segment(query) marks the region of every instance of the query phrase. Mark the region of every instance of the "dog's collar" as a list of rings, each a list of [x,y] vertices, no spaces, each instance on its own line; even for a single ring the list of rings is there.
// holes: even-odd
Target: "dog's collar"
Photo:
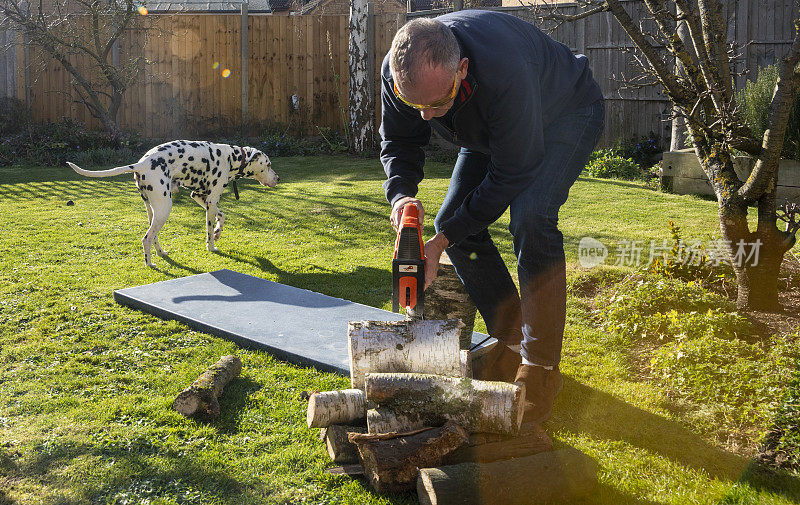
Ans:
[[[244,169],[247,164],[246,156],[246,152],[244,148],[241,148],[241,163],[237,170],[234,178],[236,179],[240,178],[244,176]]]

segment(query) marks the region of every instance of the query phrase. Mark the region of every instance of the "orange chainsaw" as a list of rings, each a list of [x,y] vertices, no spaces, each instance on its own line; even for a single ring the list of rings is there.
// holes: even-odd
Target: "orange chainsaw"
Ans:
[[[422,236],[422,227],[419,221],[419,211],[415,204],[408,204],[404,206],[401,220],[396,239],[392,268],[393,276],[393,312],[399,312],[399,306],[404,307],[406,315],[417,319],[423,319],[424,295],[424,272],[425,266]]]

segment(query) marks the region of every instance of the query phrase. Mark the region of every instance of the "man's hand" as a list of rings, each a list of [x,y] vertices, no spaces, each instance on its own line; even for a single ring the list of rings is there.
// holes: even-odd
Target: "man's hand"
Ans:
[[[438,233],[424,244],[425,266],[425,290],[429,287],[438,274],[439,261],[443,252],[449,244],[449,240],[442,233]]]
[[[390,216],[390,221],[394,229],[397,230],[401,222],[403,207],[407,204],[412,204],[416,205],[419,211],[419,222],[421,226],[424,221],[424,216],[425,214],[423,206],[420,200],[412,197],[403,197],[396,201],[392,209]]]

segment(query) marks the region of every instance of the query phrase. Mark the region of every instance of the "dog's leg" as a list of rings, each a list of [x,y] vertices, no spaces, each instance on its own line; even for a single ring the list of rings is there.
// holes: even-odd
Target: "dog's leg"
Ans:
[[[207,202],[206,218],[207,230],[207,235],[206,242],[208,251],[215,252],[218,250],[214,245],[215,236],[214,227],[214,220],[217,213],[217,209],[216,202]]]
[[[142,240],[145,257],[145,262],[148,267],[152,267],[151,256],[151,246],[153,243],[158,244],[157,237],[158,233],[165,223],[169,215],[171,209],[172,203],[171,199],[166,199],[155,202],[149,201],[150,205],[152,216],[149,228]],[[160,246],[156,245],[156,250],[161,254]],[[150,211],[148,214],[150,218]]]
[[[157,234],[153,241],[153,246],[154,244],[157,254],[161,257],[166,257],[167,253],[161,248]],[[147,211],[148,217],[148,221],[149,225],[152,225],[153,217],[153,211],[147,201],[145,201],[145,206]]]
[[[214,239],[219,241],[223,228],[223,224],[225,220],[225,216],[223,212],[217,207],[216,220],[216,225],[214,229]]]

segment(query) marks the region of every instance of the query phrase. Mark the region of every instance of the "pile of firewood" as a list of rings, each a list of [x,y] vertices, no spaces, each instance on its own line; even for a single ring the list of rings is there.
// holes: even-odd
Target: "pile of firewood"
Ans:
[[[416,489],[421,503],[527,504],[571,500],[589,493],[596,484],[596,467],[592,459],[573,449],[554,451],[552,441],[538,425],[523,422],[524,385],[470,379],[469,353],[460,350],[459,339],[463,326],[459,320],[414,320],[398,322],[361,321],[349,323],[348,338],[352,389],[313,393],[308,400],[307,423],[310,428],[321,428],[321,437],[332,460],[341,465],[330,472],[365,476],[377,492],[396,492]]]

